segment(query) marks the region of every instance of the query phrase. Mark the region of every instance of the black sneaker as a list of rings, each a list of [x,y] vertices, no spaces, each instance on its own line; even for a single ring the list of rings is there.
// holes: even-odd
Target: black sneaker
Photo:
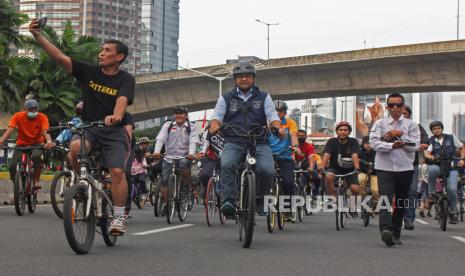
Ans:
[[[404,223],[404,229],[407,230],[413,231],[414,229],[414,224],[412,222],[405,220]]]
[[[228,201],[224,202],[221,208],[221,211],[225,217],[229,219],[233,219],[235,215],[236,209],[232,201]]]
[[[388,230],[383,230],[381,234],[382,241],[387,245],[385,246],[391,247],[395,245],[394,238],[392,232]]]
[[[449,224],[458,224],[458,216],[455,214],[451,214],[449,220]]]

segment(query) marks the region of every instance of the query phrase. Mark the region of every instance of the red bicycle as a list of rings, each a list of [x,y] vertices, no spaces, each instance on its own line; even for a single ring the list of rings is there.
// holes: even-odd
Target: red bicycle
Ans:
[[[17,165],[16,174],[14,180],[14,200],[15,210],[18,216],[22,216],[24,214],[26,205],[27,205],[29,213],[34,213],[36,208],[37,200],[37,192],[34,188],[33,179],[34,172],[33,163],[31,157],[32,150],[37,149],[43,149],[42,144],[37,146],[19,146],[7,147],[8,150],[17,150],[21,152],[21,158]]]

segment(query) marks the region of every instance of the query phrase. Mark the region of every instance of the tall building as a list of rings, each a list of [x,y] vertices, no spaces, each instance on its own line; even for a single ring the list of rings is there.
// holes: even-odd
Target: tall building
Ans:
[[[457,136],[457,138],[461,140],[461,141],[465,141],[465,114],[461,113],[455,113],[454,115],[453,113],[452,132],[453,134]]]
[[[27,14],[31,18],[49,17],[46,24],[61,34],[65,23],[70,20],[77,33],[84,35],[89,35],[97,38],[102,41],[109,39],[117,39],[125,43],[129,49],[129,54],[123,65],[124,69],[131,73],[136,74],[140,72],[141,44],[141,33],[140,29],[141,13],[141,1],[135,0],[115,0],[111,1],[107,0],[100,1],[92,0],[59,0],[55,1],[45,0],[19,0],[19,7],[20,11]],[[29,35],[28,28],[28,23],[20,27],[20,33]]]
[[[443,116],[442,115],[443,97],[442,93],[435,92],[433,93],[422,93],[420,96],[420,124],[429,130],[427,126],[433,121],[437,120],[442,121]]]
[[[165,71],[176,70],[178,66],[179,34],[179,0],[142,0],[141,35],[141,73],[160,72]]]
[[[45,0],[18,0],[13,2],[14,3],[19,6],[20,12],[28,15],[30,19],[35,18],[48,17],[47,25],[52,27],[59,34],[61,34],[65,23],[70,20],[72,25],[75,27],[77,32],[82,33],[82,8],[81,4],[82,0],[62,0],[53,2]],[[28,28],[28,23],[20,27],[20,34],[26,35],[30,35]]]

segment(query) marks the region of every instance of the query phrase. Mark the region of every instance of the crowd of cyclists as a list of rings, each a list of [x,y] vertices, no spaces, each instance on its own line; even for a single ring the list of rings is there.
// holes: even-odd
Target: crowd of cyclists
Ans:
[[[47,116],[39,111],[39,102],[34,99],[26,99],[23,110],[13,115],[6,131],[0,139],[3,145],[14,130],[18,130],[17,146],[44,146],[30,151],[34,167],[34,191],[41,189],[40,178],[43,150],[48,151],[59,144],[69,149],[66,160],[72,170],[79,175],[78,153],[81,148],[80,141],[69,129],[87,122],[100,122],[107,127],[93,126],[85,130],[85,149],[88,154],[98,147],[101,153],[99,162],[111,180],[111,190],[114,212],[108,231],[112,236],[124,235],[131,208],[133,185],[139,189],[139,207],[144,208],[145,201],[153,196],[153,188],[146,185],[148,181],[158,184],[163,216],[167,215],[168,209],[170,175],[175,164],[180,169],[181,187],[192,187],[192,196],[206,203],[205,191],[214,169],[219,168],[221,196],[221,214],[230,219],[236,219],[238,207],[237,194],[238,189],[237,174],[250,141],[232,129],[236,126],[248,134],[263,129],[254,136],[254,168],[256,176],[256,213],[260,216],[266,215],[265,196],[270,194],[277,167],[284,197],[296,195],[296,170],[304,170],[297,184],[314,202],[325,195],[336,196],[335,175],[350,174],[344,179],[351,194],[365,196],[367,182],[375,207],[383,196],[396,203],[393,211],[385,210],[379,212],[381,239],[389,246],[400,245],[400,228],[413,231],[416,211],[422,217],[435,215],[430,212],[444,183],[449,201],[449,224],[458,224],[458,199],[463,196],[460,178],[465,162],[465,146],[453,135],[443,133],[444,127],[441,122],[434,122],[428,127],[433,134],[429,139],[425,130],[410,119],[412,113],[400,94],[391,94],[386,101],[390,117],[375,122],[369,135],[360,141],[351,137],[352,127],[349,122],[338,122],[335,127],[336,137],[329,139],[319,155],[308,141],[306,131],[298,128],[295,121],[287,116],[288,105],[282,100],[273,101],[270,95],[255,85],[256,71],[253,63],[241,62],[233,67],[234,88],[219,98],[208,125],[202,135],[189,119],[187,107],[176,107],[173,111],[173,119],[164,123],[152,146],[147,136],[136,140],[132,116],[125,110],[133,101],[135,90],[135,78],[120,69],[128,53],[128,47],[118,40],[105,41],[96,66],[76,61],[62,53],[42,35],[36,19],[28,26],[35,39],[45,52],[79,82],[82,88],[82,100],[76,106],[76,117],[71,119],[69,126],[53,139],[50,134]],[[13,182],[21,151],[17,150],[9,162],[10,177]],[[197,160],[201,165],[198,175],[192,174],[192,164]],[[295,222],[294,210],[283,213],[286,220]],[[193,185],[194,176],[198,176],[200,186]],[[351,217],[357,216],[357,210],[351,210]]]

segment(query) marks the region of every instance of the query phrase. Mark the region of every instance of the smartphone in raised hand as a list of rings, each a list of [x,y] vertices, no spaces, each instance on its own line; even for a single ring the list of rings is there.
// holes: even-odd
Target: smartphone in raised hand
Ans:
[[[42,17],[44,18],[39,19],[38,26],[37,24],[38,28],[43,29],[46,25],[47,20],[48,18],[46,17]]]

